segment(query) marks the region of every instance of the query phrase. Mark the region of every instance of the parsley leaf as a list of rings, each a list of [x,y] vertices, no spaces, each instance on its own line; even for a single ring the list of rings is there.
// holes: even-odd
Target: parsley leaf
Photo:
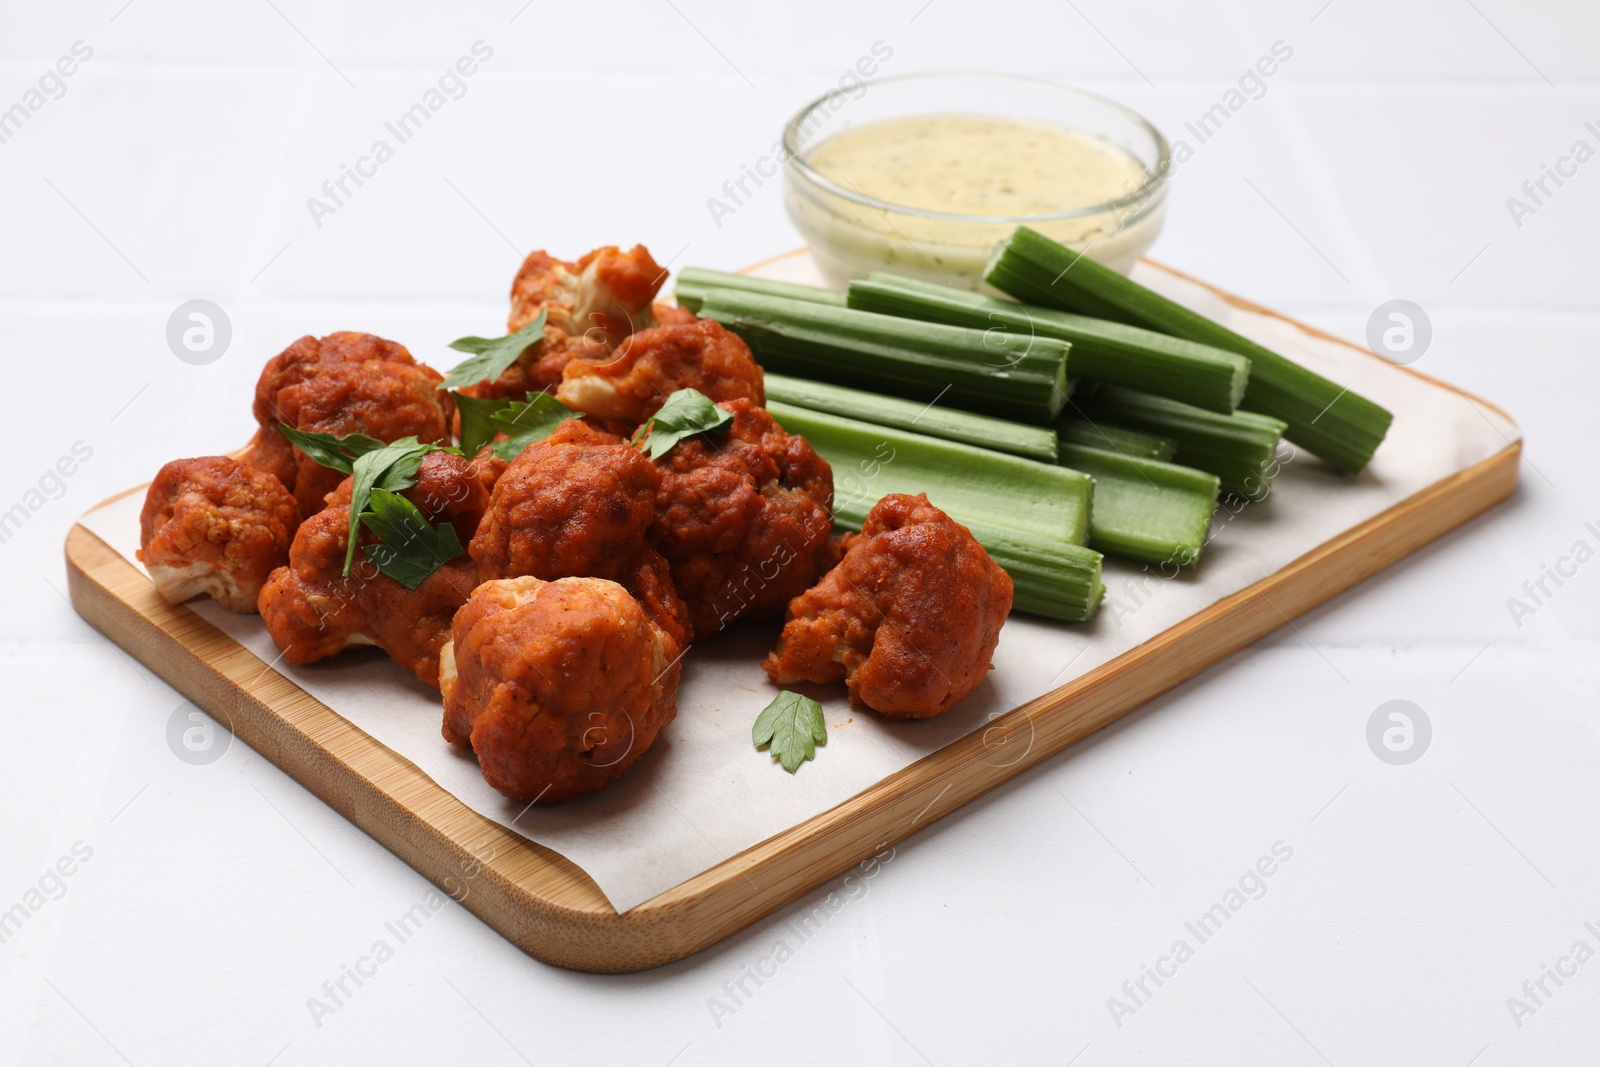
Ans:
[[[351,474],[353,461],[364,453],[386,447],[384,442],[371,436],[355,433],[340,437],[330,434],[302,431],[280,422],[279,430],[289,442],[319,464],[346,474]]]
[[[457,365],[437,388],[452,389],[496,379],[517,360],[524,351],[542,339],[547,313],[542,309],[535,318],[520,330],[501,338],[464,337],[450,343],[449,347],[458,351],[472,353],[471,357]]]
[[[382,573],[400,582],[409,589],[415,589],[438,567],[461,554],[463,549],[453,525],[447,522],[432,526],[419,507],[398,493],[375,488],[370,495],[370,510],[361,516],[361,523],[384,543],[364,546],[365,554]]]
[[[495,416],[514,402],[512,398],[481,399],[468,396],[454,390],[451,394],[455,401],[460,415],[460,429],[461,449],[467,457],[475,456],[484,446],[492,441],[496,433]]]
[[[770,754],[779,759],[786,772],[793,774],[803,762],[814,758],[816,743],[826,743],[827,733],[822,708],[818,701],[791,691],[781,691],[760,714],[754,724],[752,735],[756,748],[769,747]]]
[[[493,426],[508,435],[508,440],[496,442],[493,446],[495,452],[501,459],[512,460],[531,443],[549,436],[563,420],[581,416],[549,393],[530,393],[526,401],[510,403],[507,407],[493,416]]]
[[[424,457],[435,450],[462,455],[462,449],[452,446],[419,442],[414,435],[389,443],[358,433],[340,436],[301,431],[280,422],[280,430],[286,438],[317,462],[353,477],[346,552],[343,574],[348,576],[354,560],[360,526],[373,515],[369,508],[377,492],[392,495],[413,486]],[[424,531],[433,531],[419,509],[408,501],[402,501],[404,508],[414,511]],[[459,541],[451,527],[448,537],[460,553]],[[387,505],[387,514],[392,517],[400,513],[392,502]],[[416,577],[418,583],[434,568],[434,563]],[[440,551],[443,547],[443,534],[435,534]],[[378,559],[373,559],[383,573],[390,573]],[[391,530],[401,530],[391,522]]]
[[[372,494],[376,489],[396,493],[412,486],[424,456],[440,446],[419,443],[416,437],[409,436],[358,457],[353,463],[352,472],[354,479],[349,514],[347,552],[343,574],[348,577],[354,559],[360,524],[364,515],[368,510]]]
[[[479,399],[452,392],[461,414],[461,439],[463,453],[471,457],[491,442],[496,455],[508,461],[513,459],[528,445],[547,436],[565,419],[583,417],[582,413],[574,411],[548,393],[528,393],[524,402],[509,398]],[[504,432],[509,440],[493,441],[497,432]]]
[[[674,391],[662,406],[634,435],[630,443],[638,447],[642,441],[647,446],[651,460],[658,459],[684,438],[699,433],[724,433],[733,421],[732,414],[721,408],[703,394],[691,387]]]

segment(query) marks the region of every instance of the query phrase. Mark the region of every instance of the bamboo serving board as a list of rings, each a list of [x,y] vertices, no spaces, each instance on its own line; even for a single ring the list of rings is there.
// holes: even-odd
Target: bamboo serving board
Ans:
[[[1509,497],[1517,482],[1521,446],[1514,443],[1475,466],[1450,476],[1334,538],[1253,586],[1226,598],[1104,665],[910,765],[833,808],[744,851],[623,914],[617,913],[584,869],[473,811],[408,761],[341,717],[186,607],[167,605],[144,574],[81,525],[72,528],[65,545],[71,599],[82,616],[275,764],[529,954],[552,965],[593,972],[635,972],[679,959],[734,933],[1113,721]],[[1212,289],[1234,306],[1270,316],[1264,309]],[[1338,339],[1294,322],[1305,333],[1342,344]],[[1460,391],[1402,367],[1443,390]]]

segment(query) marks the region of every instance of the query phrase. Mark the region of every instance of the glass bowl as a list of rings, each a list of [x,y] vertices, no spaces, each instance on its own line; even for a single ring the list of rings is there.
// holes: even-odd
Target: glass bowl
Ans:
[[[877,79],[848,90],[835,90],[806,106],[787,123],[783,137],[785,203],[790,219],[808,243],[815,263],[836,285],[878,269],[977,290],[993,247],[1020,225],[1027,225],[1125,274],[1154,241],[1162,225],[1170,163],[1169,146],[1160,132],[1139,114],[1101,97],[1050,82],[1014,76],[975,74],[911,74]],[[1049,214],[996,216],[947,213],[892,203],[869,196],[814,169],[807,158],[828,139],[848,129],[895,118],[940,114],[984,115],[1060,126],[1101,138],[1128,153],[1143,169],[1121,194],[1101,202]]]

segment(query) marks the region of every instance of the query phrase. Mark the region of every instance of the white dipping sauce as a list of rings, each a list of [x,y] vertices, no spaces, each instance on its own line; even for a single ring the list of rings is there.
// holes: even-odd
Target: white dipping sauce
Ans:
[[[917,115],[869,124],[842,132],[823,143],[805,159],[814,170],[862,195],[916,209],[973,216],[1046,215],[1100,205],[1134,192],[1144,181],[1143,167],[1131,154],[1101,138],[1062,126],[979,115]]]
[[[879,269],[977,288],[990,252],[1021,221],[1125,273],[1154,240],[1165,208],[1159,196],[1117,209],[1093,210],[1145,189],[1148,176],[1142,162],[1127,150],[1097,135],[1062,125],[989,115],[949,113],[904,116],[844,129],[803,155],[804,165],[842,191],[891,205],[876,208],[835,192],[803,174],[790,173],[786,181],[789,213],[824,271],[838,283]]]

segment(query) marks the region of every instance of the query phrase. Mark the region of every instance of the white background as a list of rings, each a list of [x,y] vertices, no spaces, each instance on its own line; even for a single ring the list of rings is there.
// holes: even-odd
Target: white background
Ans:
[[[0,910],[11,907],[80,840],[93,855],[0,951],[0,1056],[26,1064],[595,1063],[1048,1063],[1569,1064],[1594,1060],[1600,963],[1591,960],[1518,1026],[1506,1002],[1600,922],[1599,564],[1586,564],[1519,627],[1506,602],[1581,539],[1600,549],[1595,402],[1600,163],[1585,166],[1519,227],[1505,201],[1582,139],[1600,149],[1600,9],[1552,0],[1240,0],[1232,3],[814,2],[466,3],[427,5],[108,0],[8,6],[0,21],[0,109],[81,39],[95,54],[0,151],[0,350],[12,389],[0,511],[19,501],[81,439],[94,454],[0,551],[6,729]],[[180,762],[165,739],[178,694],[92,631],[66,604],[59,545],[76,515],[176,456],[215,453],[245,437],[250,388],[263,360],[303,333],[369,329],[443,363],[449,338],[495,331],[521,253],[640,241],[674,264],[737,267],[796,245],[772,184],[717,227],[705,200],[769,149],[784,119],[881,41],[894,49],[883,74],[958,67],[1037,74],[1111,94],[1177,136],[1280,38],[1293,60],[1179,172],[1158,259],[1357,341],[1377,304],[1403,296],[1431,315],[1435,340],[1417,366],[1505,406],[1528,435],[1523,485],[1511,502],[900,846],[893,860],[803,945],[790,924],[840,882],[688,961],[627,978],[567,974],[526,957],[460,907],[446,907],[319,1027],[306,1006],[431,886],[241,743],[207,767]],[[413,141],[318,229],[304,204],[480,38],[495,55]],[[1119,1027],[1106,1004],[1280,839],[1294,854],[1239,914]],[[234,324],[230,351],[209,367],[180,363],[163,336],[170,311],[196,296],[222,303]],[[1366,719],[1388,699],[1414,700],[1434,724],[1430,751],[1411,766],[1387,766],[1366,747]],[[730,1016],[707,1006],[783,940],[795,954]]]

